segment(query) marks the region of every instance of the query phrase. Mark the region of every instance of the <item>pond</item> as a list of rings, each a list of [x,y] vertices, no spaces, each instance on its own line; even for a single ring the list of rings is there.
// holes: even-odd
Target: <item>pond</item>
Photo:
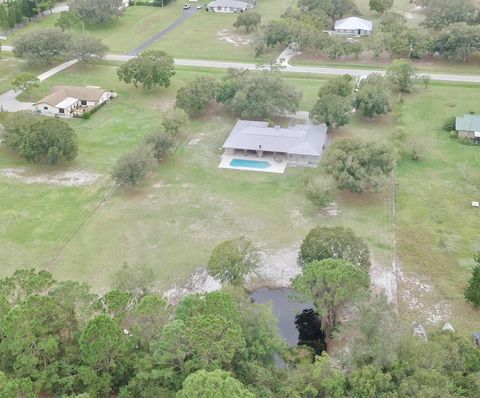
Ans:
[[[322,351],[326,350],[325,337],[321,329],[320,321],[318,317],[315,313],[313,304],[309,303],[305,303],[295,299],[294,291],[291,289],[271,289],[263,287],[258,289],[251,294],[251,297],[254,302],[261,304],[271,303],[273,313],[278,319],[278,327],[280,336],[284,339],[289,346],[307,345],[313,348],[316,354],[320,354]],[[277,366],[283,367],[285,363],[277,361]]]

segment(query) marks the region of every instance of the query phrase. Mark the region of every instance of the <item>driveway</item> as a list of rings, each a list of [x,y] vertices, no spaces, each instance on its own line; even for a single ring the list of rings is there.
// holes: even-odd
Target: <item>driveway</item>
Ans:
[[[146,49],[159,40],[164,36],[173,30],[178,26],[187,20],[191,17],[198,11],[194,5],[192,8],[182,11],[181,17],[161,31],[146,41],[136,48],[126,54],[132,56],[136,56]]]
[[[22,92],[20,91],[10,90],[0,95],[0,107],[3,111],[14,112],[18,111],[27,110],[33,111],[33,103],[29,102],[20,102],[15,98]],[[64,70],[68,68],[79,61],[75,59],[59,65],[37,76],[40,81],[43,81],[59,72]]]

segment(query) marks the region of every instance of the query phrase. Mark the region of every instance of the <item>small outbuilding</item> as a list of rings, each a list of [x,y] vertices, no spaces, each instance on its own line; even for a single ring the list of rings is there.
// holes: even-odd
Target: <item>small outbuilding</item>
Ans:
[[[349,17],[347,18],[341,19],[335,22],[334,28],[332,33],[333,35],[354,36],[367,36],[372,34],[373,29],[373,25],[371,21],[356,17]]]
[[[54,116],[68,118],[77,117],[81,117],[83,113],[88,111],[109,101],[117,96],[115,92],[98,87],[90,86],[83,87],[69,86],[55,86],[49,95],[43,98],[34,104],[35,111],[39,114],[47,116]]]
[[[457,117],[455,121],[455,130],[457,131],[459,139],[470,139],[475,142],[480,144],[480,115],[467,114],[462,117]]]
[[[243,1],[233,0],[214,0],[207,4],[206,10],[210,12],[227,13],[241,13],[245,12],[248,7],[249,9],[249,3]]]

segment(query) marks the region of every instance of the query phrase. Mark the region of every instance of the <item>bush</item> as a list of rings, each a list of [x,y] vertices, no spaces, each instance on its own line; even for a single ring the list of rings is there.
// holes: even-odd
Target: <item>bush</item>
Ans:
[[[173,136],[177,135],[180,129],[187,121],[188,117],[184,110],[176,108],[170,112],[165,114],[163,118],[162,125],[167,133]]]
[[[334,200],[335,196],[335,188],[332,179],[328,178],[317,180],[311,180],[307,182],[305,194],[306,196],[317,208],[322,209],[326,207]]]
[[[455,116],[451,116],[444,122],[442,127],[444,131],[450,132],[456,128],[456,118]]]
[[[260,261],[259,255],[257,250],[251,242],[242,237],[240,238],[223,242],[214,248],[208,262],[208,270],[211,275],[219,279],[223,282],[230,283],[234,285],[241,285],[246,274],[257,266]]]
[[[458,132],[454,130],[452,130],[452,132],[451,130],[449,134],[450,138],[452,138],[457,139],[458,137]]]
[[[131,186],[138,186],[140,183],[153,168],[155,164],[155,161],[152,148],[142,144],[131,152],[124,155],[119,159],[112,173],[112,177],[117,184]]]
[[[472,272],[472,276],[466,289],[464,295],[467,301],[471,302],[474,306],[479,307],[480,305],[480,251],[474,257],[475,262],[476,264]]]
[[[159,161],[167,155],[171,150],[174,146],[174,142],[170,136],[164,133],[154,133],[145,137],[145,144],[151,148],[153,153],[154,158]]]

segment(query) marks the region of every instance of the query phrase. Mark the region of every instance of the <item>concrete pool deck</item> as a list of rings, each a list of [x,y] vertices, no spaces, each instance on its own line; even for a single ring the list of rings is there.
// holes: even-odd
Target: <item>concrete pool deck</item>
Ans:
[[[219,168],[237,170],[263,172],[282,174],[284,173],[287,165],[287,161],[283,160],[281,162],[277,162],[272,156],[266,156],[262,158],[252,155],[235,154],[237,155],[222,155],[221,162],[220,160]],[[258,162],[261,161],[270,163],[270,166],[266,168],[237,167],[231,166],[230,164],[233,159],[243,160],[256,161]]]

